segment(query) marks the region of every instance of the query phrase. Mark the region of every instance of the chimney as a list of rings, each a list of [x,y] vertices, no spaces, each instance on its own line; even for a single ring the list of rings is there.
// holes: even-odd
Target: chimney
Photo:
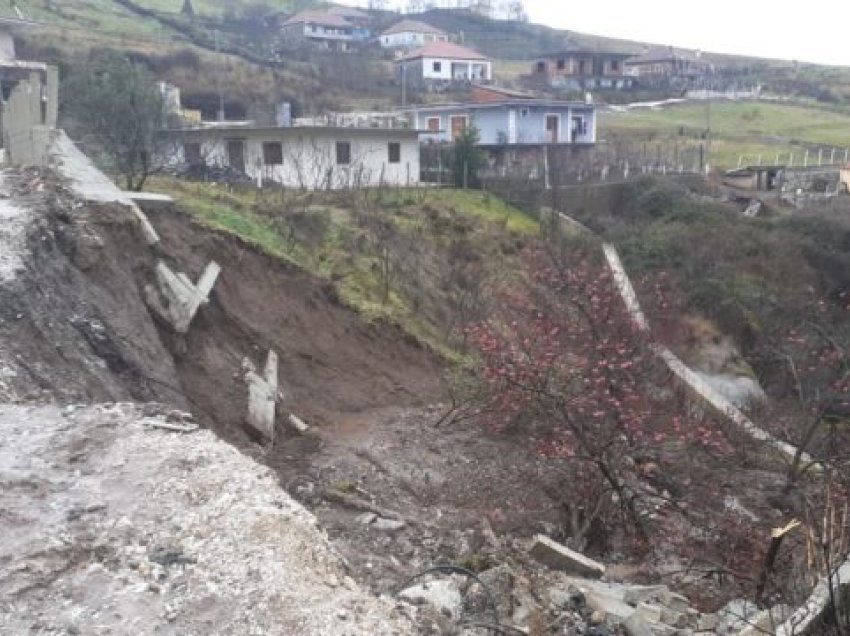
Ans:
[[[283,102],[276,105],[276,125],[279,127],[292,127],[292,112],[291,103],[287,102]]]

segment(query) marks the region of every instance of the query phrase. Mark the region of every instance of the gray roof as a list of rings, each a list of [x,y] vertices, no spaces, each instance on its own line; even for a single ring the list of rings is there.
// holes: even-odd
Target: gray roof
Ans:
[[[381,35],[387,35],[410,32],[415,33],[425,33],[439,35],[446,35],[444,31],[420,21],[405,19],[395,24],[384,31]]]
[[[528,107],[533,106],[551,108],[557,108],[596,109],[596,104],[574,101],[531,99],[509,99],[493,102],[478,102],[435,104],[428,104],[407,108],[407,112],[427,111],[429,110],[452,111],[478,110],[495,108],[514,107]]]

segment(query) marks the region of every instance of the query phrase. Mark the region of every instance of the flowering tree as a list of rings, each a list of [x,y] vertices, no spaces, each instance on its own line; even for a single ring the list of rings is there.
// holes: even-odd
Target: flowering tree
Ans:
[[[600,500],[617,500],[641,535],[645,531],[631,476],[639,469],[634,459],[655,456],[657,448],[674,439],[723,448],[723,438],[708,428],[686,426],[684,416],[675,411],[674,400],[652,395],[666,379],[655,363],[644,334],[639,331],[626,310],[608,270],[587,259],[568,268],[561,259],[550,259],[542,251],[528,255],[533,284],[504,291],[501,313],[490,320],[468,327],[469,342],[480,352],[481,375],[490,392],[489,413],[494,427],[527,426],[543,453],[573,462],[584,494],[585,515],[597,514]],[[581,528],[587,529],[587,518]]]

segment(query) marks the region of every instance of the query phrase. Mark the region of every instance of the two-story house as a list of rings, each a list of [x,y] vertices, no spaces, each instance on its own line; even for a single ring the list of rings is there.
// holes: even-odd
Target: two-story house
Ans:
[[[397,23],[380,34],[379,41],[383,48],[412,50],[434,42],[448,42],[448,34],[442,30],[420,21],[406,19]]]
[[[371,34],[368,28],[353,23],[343,16],[324,11],[314,11],[310,10],[298,13],[284,21],[280,27],[281,35],[284,41],[293,42],[310,42],[325,48],[337,50],[348,50],[353,44],[368,40]]]
[[[410,86],[431,86],[443,84],[470,82],[487,82],[492,80],[492,61],[475,50],[458,44],[447,42],[432,42],[412,52],[396,61],[397,75],[400,81],[405,82]]]
[[[621,53],[611,53],[574,49],[544,56],[535,61],[533,71],[535,77],[544,78],[551,87],[576,90],[619,89],[631,88],[635,82],[634,78],[626,74],[625,61],[630,55]]]
[[[699,78],[713,71],[713,65],[702,57],[701,52],[678,49],[671,47],[657,47],[648,49],[639,55],[628,58],[625,62],[627,74],[636,77],[641,85],[648,85],[674,83],[692,84]]]

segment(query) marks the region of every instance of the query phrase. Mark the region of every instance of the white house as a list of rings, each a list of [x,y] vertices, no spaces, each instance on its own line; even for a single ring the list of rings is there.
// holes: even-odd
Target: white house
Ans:
[[[423,105],[408,110],[412,127],[426,131],[421,139],[426,143],[450,142],[457,139],[467,128],[475,127],[479,134],[479,143],[483,146],[562,145],[591,145],[595,143],[597,122],[596,107],[593,103],[535,99],[504,99],[497,101]]]
[[[380,36],[379,40],[382,48],[401,49],[415,49],[434,42],[448,42],[448,34],[441,30],[423,22],[405,19],[387,29]]]
[[[470,48],[449,42],[431,42],[396,61],[399,79],[413,86],[458,82],[486,82],[492,80],[492,63],[490,59]]]
[[[382,185],[409,186],[418,184],[420,174],[418,131],[408,128],[318,126],[264,127],[240,122],[210,123],[195,128],[166,131],[175,144],[168,144],[173,150],[173,161],[202,171],[204,167],[227,167],[249,176],[259,184],[270,181],[289,187],[305,189],[342,189],[352,187],[369,187]]]

